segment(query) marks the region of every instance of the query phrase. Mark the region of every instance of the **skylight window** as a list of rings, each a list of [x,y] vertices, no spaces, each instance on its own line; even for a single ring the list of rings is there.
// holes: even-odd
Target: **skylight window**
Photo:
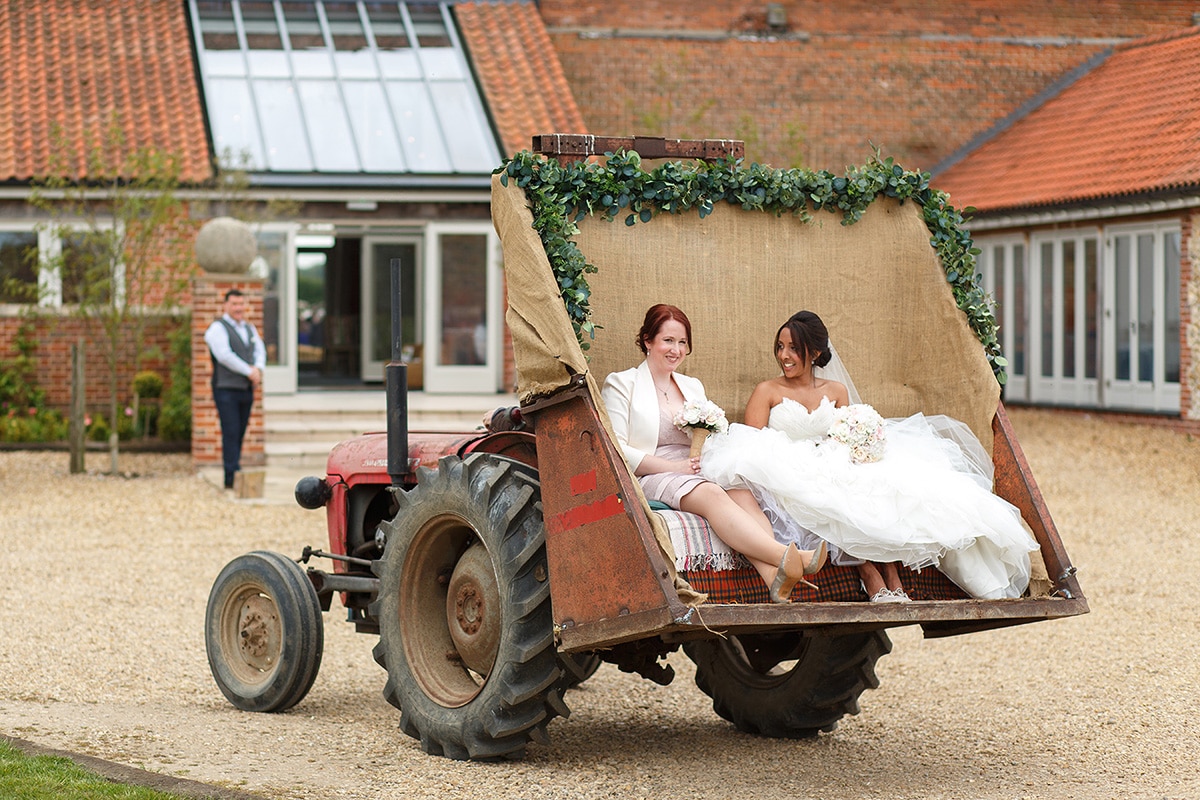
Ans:
[[[489,174],[501,157],[452,21],[452,2],[399,3],[360,0],[189,0],[210,124],[217,152],[237,160],[247,157],[251,171],[275,173]]]

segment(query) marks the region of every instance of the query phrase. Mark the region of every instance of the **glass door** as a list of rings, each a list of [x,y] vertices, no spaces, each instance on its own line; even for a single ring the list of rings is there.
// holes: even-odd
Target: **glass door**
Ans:
[[[430,225],[425,263],[425,355],[424,378],[426,391],[448,393],[496,393],[499,384],[502,334],[501,283],[498,242],[489,222],[475,223],[435,223]]]
[[[363,247],[362,316],[362,380],[367,381],[383,381],[384,366],[391,358],[391,284],[390,265],[393,258],[401,261],[401,330],[404,362],[408,364],[408,387],[413,390],[424,389],[423,372],[424,361],[421,310],[421,284],[420,239],[415,237],[386,237],[373,236],[365,238]]]
[[[1178,412],[1180,397],[1180,289],[1181,271],[1180,232],[1177,223],[1165,223],[1161,225],[1110,229],[1105,277],[1105,360],[1104,407],[1140,410]]]

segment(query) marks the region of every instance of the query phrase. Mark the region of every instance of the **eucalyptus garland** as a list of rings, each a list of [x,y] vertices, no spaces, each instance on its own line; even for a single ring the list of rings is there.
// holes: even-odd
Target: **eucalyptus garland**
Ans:
[[[726,202],[744,209],[794,215],[806,221],[821,211],[840,214],[843,226],[857,222],[873,200],[880,196],[918,203],[957,303],[979,339],[999,384],[1005,383],[1007,360],[1002,356],[992,304],[982,288],[974,259],[979,252],[966,229],[963,215],[948,203],[948,194],[929,186],[929,174],[909,171],[875,153],[865,165],[848,169],[844,175],[801,169],[776,169],[757,164],[743,166],[741,159],[663,163],[651,172],[643,170],[638,152],[624,151],[606,154],[606,162],[574,161],[566,164],[522,150],[495,170],[506,187],[511,180],[524,190],[532,208],[533,224],[543,243],[580,346],[586,352],[595,336],[595,325],[590,319],[590,292],[586,275],[596,271],[572,240],[584,216],[599,214],[610,220],[621,218],[627,226],[650,222],[659,214],[697,212],[701,218],[710,214],[717,203]]]

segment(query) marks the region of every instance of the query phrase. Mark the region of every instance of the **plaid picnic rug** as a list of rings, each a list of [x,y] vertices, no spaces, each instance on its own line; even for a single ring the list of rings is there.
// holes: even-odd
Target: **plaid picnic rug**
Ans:
[[[734,552],[714,534],[703,517],[674,510],[656,510],[667,524],[676,555],[676,568],[695,590],[708,594],[708,603],[729,604],[770,603],[768,590],[759,575],[740,554]],[[868,600],[854,566],[839,566],[828,563],[808,579],[819,587],[814,590],[798,584],[792,594],[792,602],[864,602]],[[966,599],[968,595],[936,569],[911,570],[900,566],[900,578],[911,600],[939,600]]]

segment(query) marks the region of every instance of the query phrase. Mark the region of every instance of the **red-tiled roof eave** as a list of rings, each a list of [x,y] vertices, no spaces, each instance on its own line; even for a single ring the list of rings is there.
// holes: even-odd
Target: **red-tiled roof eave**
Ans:
[[[1146,190],[1141,188],[1125,193],[1084,195],[1047,201],[987,207],[972,205],[966,202],[956,202],[952,195],[949,202],[960,211],[969,207],[973,208],[970,217],[975,220],[993,219],[1002,217],[1059,212],[1070,212],[1089,209],[1115,208],[1175,200],[1193,200],[1200,206],[1200,181],[1192,183],[1183,183]]]
[[[1127,202],[1131,198],[1169,196],[1187,192],[1200,183],[1200,111],[1200,28],[1189,29],[1126,43],[1114,48],[1107,58],[1020,119],[975,147],[966,157],[936,174],[935,184],[948,191],[958,204],[975,206],[982,213],[1020,213],[1026,210]]]
[[[125,0],[119,3],[99,3],[89,0],[31,0],[18,4],[6,4],[0,19],[0,58],[7,79],[0,86],[0,161],[0,180],[21,184],[51,173],[77,179],[89,175],[88,152],[114,145],[107,128],[115,123],[125,143],[109,154],[107,161],[119,163],[140,148],[153,148],[179,157],[181,178],[190,183],[202,183],[213,178],[212,156],[203,123],[185,4],[155,0]]]
[[[551,130],[570,129],[586,133],[582,117],[535,4],[531,2],[496,3],[459,3],[455,8],[456,18],[505,155],[528,148],[533,135]]]

